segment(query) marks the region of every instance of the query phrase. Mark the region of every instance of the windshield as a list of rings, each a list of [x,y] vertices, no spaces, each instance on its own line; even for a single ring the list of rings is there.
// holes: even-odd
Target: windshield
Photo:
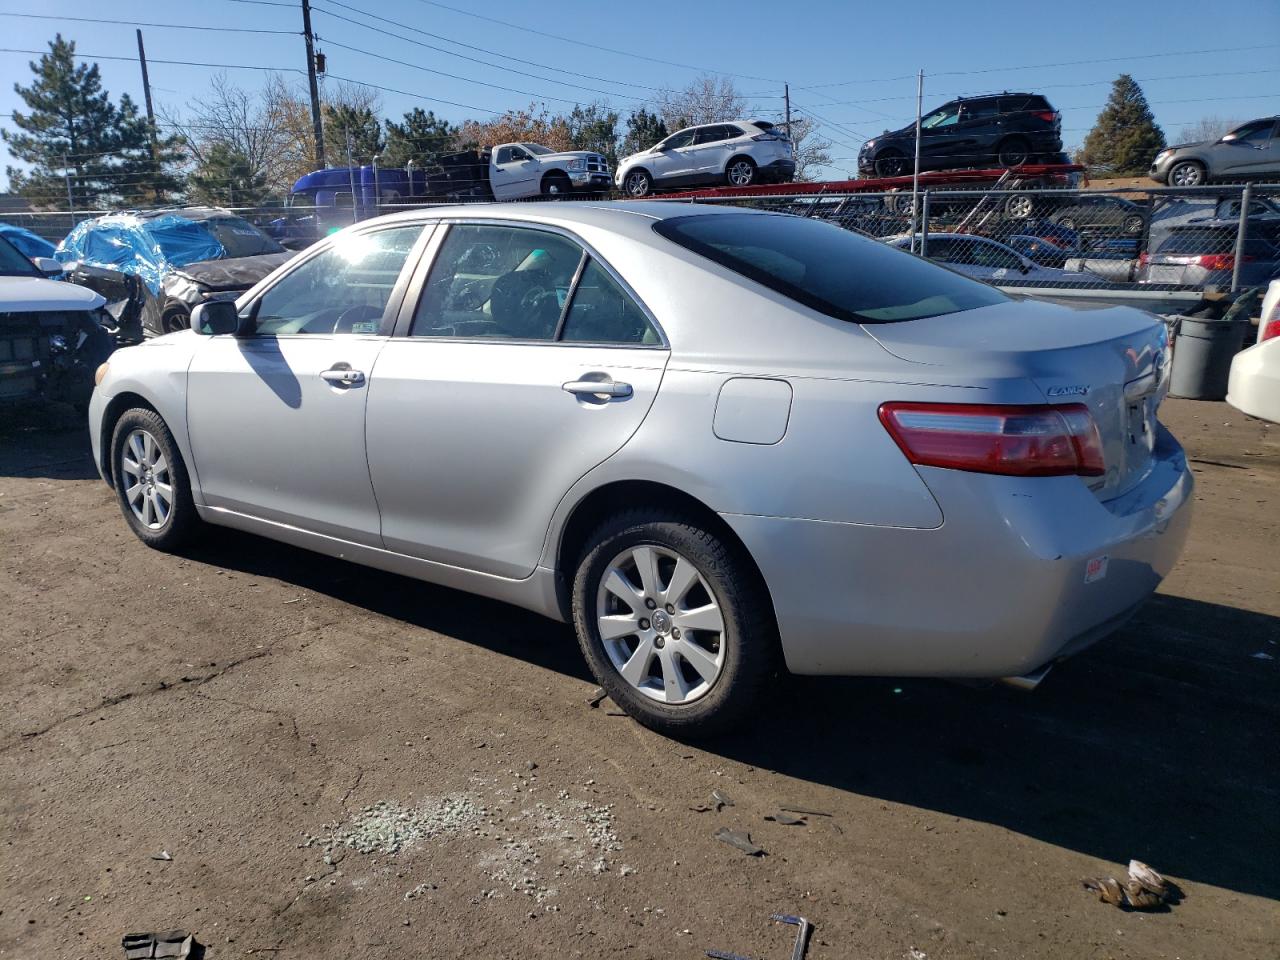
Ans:
[[[6,239],[0,236],[0,276],[40,276],[33,263]]]
[[[789,215],[744,213],[679,217],[658,222],[653,228],[662,236],[729,269],[828,316],[859,323],[904,321],[948,314],[1008,301],[1007,297],[995,289],[883,244],[827,223]]]
[[[234,258],[281,252],[284,248],[253,225],[239,217],[220,217],[204,221],[204,226],[215,236],[225,249],[227,258]]]
[[[534,155],[548,155],[553,153],[554,151],[540,144],[532,143],[522,143],[521,146]]]

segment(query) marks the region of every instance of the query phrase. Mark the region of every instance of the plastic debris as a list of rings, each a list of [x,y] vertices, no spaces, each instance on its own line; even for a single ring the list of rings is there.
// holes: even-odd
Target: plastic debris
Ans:
[[[768,821],[776,822],[783,825],[807,825],[807,822],[803,816],[798,816],[785,812],[780,812],[775,814],[765,816],[764,819]]]
[[[752,842],[747,832],[731,830],[725,827],[721,827],[712,835],[713,839],[717,839],[730,845],[748,855],[755,856],[762,856],[766,851]]]
[[[182,931],[173,931],[165,933],[152,933],[126,934],[122,939],[126,960],[150,960],[150,958],[175,958],[175,960],[203,955],[203,949],[197,944],[192,935]]]
[[[735,805],[731,798],[725,793],[718,789],[712,791],[711,797],[714,803],[716,811],[718,812],[725,807],[732,807]]]
[[[597,688],[586,701],[593,709],[598,707],[602,701],[608,697],[608,693],[602,688]]]
[[[173,859],[172,855],[166,850],[162,850],[160,853],[151,855],[151,859],[161,861],[172,861]]]

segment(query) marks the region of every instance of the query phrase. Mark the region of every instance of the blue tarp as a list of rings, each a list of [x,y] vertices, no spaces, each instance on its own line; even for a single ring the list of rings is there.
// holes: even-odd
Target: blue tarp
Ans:
[[[212,233],[199,222],[174,214],[148,219],[129,214],[116,214],[85,221],[77,225],[57,248],[56,258],[63,263],[75,261],[139,276],[154,295],[159,293],[163,277],[173,269],[193,262],[225,258],[225,249]]]
[[[0,236],[7,240],[25,256],[29,258],[44,257],[52,258],[55,254],[55,245],[25,228],[0,222]]]

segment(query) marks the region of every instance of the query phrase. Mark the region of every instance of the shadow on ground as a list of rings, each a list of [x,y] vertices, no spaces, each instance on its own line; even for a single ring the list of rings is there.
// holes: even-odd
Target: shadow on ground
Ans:
[[[1259,650],[1280,658],[1280,619],[1161,594],[1116,636],[1058,667],[1035,694],[922,680],[780,678],[774,703],[751,730],[703,746],[726,757],[831,788],[993,824],[1104,861],[1124,863],[1134,856],[1174,876],[1254,895],[1280,897],[1275,811],[1280,803],[1280,774],[1273,759],[1278,722],[1274,662],[1252,657]],[[277,578],[377,613],[581,679],[591,680],[569,628],[503,604],[381,573],[230,531],[212,531],[188,554],[194,560]]]
[[[41,403],[31,404],[0,405],[0,477],[45,478],[64,480],[94,479],[98,477],[90,450],[86,415],[68,404]]]

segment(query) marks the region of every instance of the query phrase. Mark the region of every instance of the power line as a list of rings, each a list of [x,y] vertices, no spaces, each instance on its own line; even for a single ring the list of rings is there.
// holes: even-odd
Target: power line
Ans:
[[[1156,53],[1092,59],[1007,67],[996,67],[973,70],[943,71],[933,71],[926,73],[928,77],[978,75],[992,73],[1121,62],[1172,57],[1228,53],[1236,54],[1246,51],[1276,49],[1280,44],[1271,43],[1256,45]],[[797,88],[813,91],[862,83],[902,81],[915,78],[915,74],[886,78],[870,78],[812,85]],[[420,2],[431,2],[431,0],[420,0]]]
[[[148,57],[148,62],[154,64],[177,65],[224,69],[241,69],[274,72],[285,72],[302,73],[302,69],[285,67],[254,65],[202,62],[162,59]],[[76,52],[76,59],[106,60],[137,62],[137,56],[98,55]],[[0,53],[8,53],[30,55],[45,55],[48,51],[9,48],[0,48]]]
[[[420,29],[409,24],[363,11],[339,0],[323,0],[329,3],[365,17],[385,23],[451,44],[500,58],[576,77],[640,89],[655,91],[659,89],[653,86],[591,75],[564,69],[549,64],[523,59],[495,50],[470,44],[447,36]],[[340,15],[325,11],[321,8],[315,8],[331,16],[340,17]],[[553,82],[564,83],[553,78],[536,77]],[[506,64],[485,64],[506,69]],[[458,56],[458,54],[445,50],[446,54]]]
[[[497,116],[502,112],[463,103],[424,96],[419,94],[367,82],[339,76],[329,73],[328,77],[337,81],[379,90],[384,92],[393,93],[428,102],[440,103]]]
[[[79,17],[0,12],[0,16],[30,19],[51,20],[140,27],[217,32],[246,33],[296,36],[299,31],[277,30],[258,28],[226,27],[185,24],[175,24]]]
[[[485,66],[561,85],[585,90],[608,97],[617,97],[616,93],[566,81],[534,74],[475,58],[365,23],[354,20],[321,7],[313,7],[313,11],[380,34],[398,39],[408,43]],[[472,82],[468,78],[458,78]],[[405,29],[414,29],[405,25]]]
[[[725,76],[782,84],[783,80],[746,74],[734,74],[709,68],[705,65],[692,65],[648,56],[575,39],[529,27],[455,7],[433,0],[418,0],[418,2],[477,19],[540,36],[591,49],[654,63],[696,71],[700,73],[712,72]]]

